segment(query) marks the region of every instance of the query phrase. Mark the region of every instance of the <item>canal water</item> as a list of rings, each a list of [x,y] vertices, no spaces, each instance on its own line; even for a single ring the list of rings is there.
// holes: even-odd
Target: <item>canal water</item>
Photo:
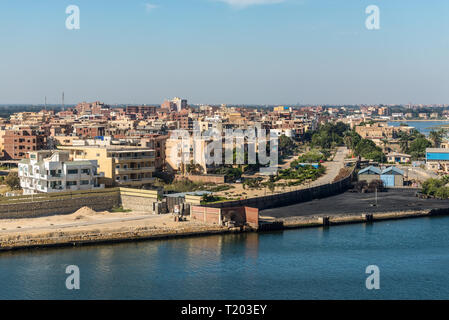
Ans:
[[[21,251],[0,254],[0,299],[381,299],[449,299],[449,216],[374,223],[370,225],[360,224],[332,227],[328,229],[319,228],[292,230],[272,233],[227,235],[71,248]],[[80,270],[80,290],[67,291],[65,268],[69,265],[77,265]],[[368,265],[377,265],[380,271],[380,290],[366,290],[365,281],[368,276],[365,272]]]
[[[387,124],[391,126],[398,127],[401,123],[405,123],[412,127],[413,127],[423,134],[427,135],[429,134],[431,130],[437,130],[442,128],[442,126],[447,126],[449,125],[449,121],[443,120],[441,121],[403,121],[399,122],[395,121],[394,122],[390,122]]]

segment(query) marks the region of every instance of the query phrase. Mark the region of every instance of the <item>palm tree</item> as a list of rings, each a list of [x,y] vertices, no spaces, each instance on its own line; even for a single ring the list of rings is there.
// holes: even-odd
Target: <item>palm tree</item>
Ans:
[[[383,138],[382,140],[381,138],[381,141],[383,145],[383,151],[386,152],[384,151],[389,152],[390,150],[389,146],[388,148],[387,146],[389,142],[388,143],[388,139]]]
[[[444,133],[445,133],[443,129],[438,129],[440,130],[434,130],[430,131],[429,136],[429,138],[432,142],[434,147],[438,148],[440,145],[441,144]]]
[[[408,151],[409,146],[409,142],[413,140],[412,136],[408,135],[407,133],[403,133],[400,137],[400,147],[402,151],[402,152],[407,153]]]

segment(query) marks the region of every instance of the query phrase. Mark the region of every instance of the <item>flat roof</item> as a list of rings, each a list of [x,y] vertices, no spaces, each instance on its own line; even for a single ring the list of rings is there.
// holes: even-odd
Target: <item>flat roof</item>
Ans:
[[[430,152],[431,154],[432,152],[439,153],[449,153],[449,149],[447,148],[426,148],[426,153]]]
[[[72,165],[93,165],[93,163],[89,161],[69,161],[64,163],[69,166]]]
[[[85,146],[82,145],[78,146],[58,146],[58,148],[62,150],[71,149],[78,149],[76,150],[85,149],[104,149],[108,151],[122,152],[141,151],[139,152],[155,151],[154,149],[148,148],[142,148],[134,146],[107,146],[95,145],[91,145]]]

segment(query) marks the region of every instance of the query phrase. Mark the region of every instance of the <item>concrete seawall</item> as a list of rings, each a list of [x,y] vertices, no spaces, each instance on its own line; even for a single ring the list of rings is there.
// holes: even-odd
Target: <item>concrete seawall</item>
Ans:
[[[68,232],[58,231],[42,236],[35,236],[23,234],[3,239],[0,243],[0,251],[5,251],[36,248],[65,247],[70,247],[84,245],[107,244],[136,241],[142,241],[168,239],[214,235],[231,233],[254,232],[256,229],[246,228],[227,228],[218,226],[209,225],[196,228],[183,228],[163,231],[159,231],[149,228],[139,228],[128,231],[116,231],[101,233],[94,225],[92,230],[88,232]],[[449,208],[445,209],[400,212],[394,212],[378,213],[371,215],[363,215],[316,217],[293,217],[275,220],[265,224],[262,223],[258,232],[318,227],[330,227],[348,224],[363,223],[372,223],[390,220],[396,220],[410,218],[429,217],[444,216],[449,215]]]

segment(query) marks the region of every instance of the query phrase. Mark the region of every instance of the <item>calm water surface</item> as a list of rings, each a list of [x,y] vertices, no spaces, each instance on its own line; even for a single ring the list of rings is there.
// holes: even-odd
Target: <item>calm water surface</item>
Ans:
[[[178,299],[377,299],[381,298],[418,299],[449,299],[449,217],[438,218],[425,218],[376,223],[372,225],[353,225],[333,227],[326,229],[317,228],[261,234],[228,235],[75,248],[34,250],[0,254],[0,299],[7,299]],[[81,271],[81,290],[71,292],[65,288],[65,267],[72,264],[78,265]],[[365,288],[365,267],[373,264],[380,267],[380,290],[370,291]]]
[[[399,126],[402,123],[406,123],[410,126],[415,128],[420,132],[426,135],[428,135],[429,134],[431,130],[436,130],[440,129],[442,125],[449,125],[449,121],[441,120],[443,121],[409,121],[393,122],[389,122],[388,124],[395,127]]]

